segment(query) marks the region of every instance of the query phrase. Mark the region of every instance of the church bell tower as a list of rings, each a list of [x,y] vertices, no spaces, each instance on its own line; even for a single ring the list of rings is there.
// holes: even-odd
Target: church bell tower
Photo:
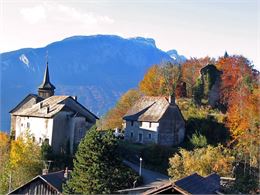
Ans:
[[[50,82],[49,72],[48,67],[48,62],[47,60],[45,72],[42,84],[38,87],[38,96],[39,96],[45,99],[49,97],[54,95],[55,86]]]

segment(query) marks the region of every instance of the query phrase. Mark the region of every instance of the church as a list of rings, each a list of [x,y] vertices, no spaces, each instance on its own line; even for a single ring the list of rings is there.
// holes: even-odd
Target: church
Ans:
[[[47,142],[51,145],[54,152],[57,153],[73,152],[74,148],[85,135],[87,130],[88,130],[95,124],[98,117],[78,102],[76,96],[64,96],[66,95],[59,96],[54,94],[55,86],[50,81],[49,71],[47,62],[44,76],[42,84],[38,88],[38,94],[29,94],[15,107],[10,111],[11,117],[11,131],[14,131],[16,140],[19,135],[20,135],[29,130],[32,135],[34,140],[40,144]]]

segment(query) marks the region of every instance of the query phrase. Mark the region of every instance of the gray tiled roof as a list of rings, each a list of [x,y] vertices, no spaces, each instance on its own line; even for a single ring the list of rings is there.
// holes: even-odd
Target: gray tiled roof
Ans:
[[[98,117],[96,116],[79,103],[70,96],[52,96],[36,104],[29,108],[25,109],[19,110],[13,113],[13,115],[23,116],[40,117],[47,118],[51,118],[53,117],[62,110],[65,109],[70,110],[76,113],[80,114],[84,116],[88,116],[90,115],[95,118],[98,119]]]
[[[25,116],[29,116],[42,117],[51,118],[65,107],[65,104],[60,103],[67,98],[71,97],[69,96],[52,96],[34,105],[30,108],[16,111],[18,112],[13,113],[14,115]],[[49,111],[47,114],[47,109],[49,106]],[[40,104],[42,104],[42,107],[40,107]]]
[[[130,108],[123,118],[125,120],[144,121],[156,122],[160,120],[163,115],[166,111],[170,104],[169,103],[165,97],[157,97],[147,96],[143,96]]]

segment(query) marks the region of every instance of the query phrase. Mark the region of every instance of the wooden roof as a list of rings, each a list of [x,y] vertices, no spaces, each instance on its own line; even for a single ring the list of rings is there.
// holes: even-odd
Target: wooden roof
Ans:
[[[154,122],[158,122],[166,111],[170,104],[169,103],[165,97],[157,97],[147,96],[143,96],[130,108],[123,118],[124,120],[143,121]]]
[[[174,117],[176,117],[181,120],[185,121],[180,110],[178,106],[175,102],[169,103],[169,102],[168,98],[160,96],[161,97],[147,96],[143,96],[132,106],[124,116],[123,118],[124,120],[133,121],[157,122],[164,116],[164,118],[168,118],[171,119]]]
[[[60,171],[49,173],[45,175],[39,175],[34,178],[28,182],[24,184],[12,191],[7,194],[15,194],[19,193],[20,189],[26,188],[28,186],[32,183],[38,181],[36,180],[40,180],[48,185],[51,189],[55,191],[59,194],[62,193],[62,186],[66,179],[64,176],[64,170]],[[71,172],[70,169],[69,172]]]

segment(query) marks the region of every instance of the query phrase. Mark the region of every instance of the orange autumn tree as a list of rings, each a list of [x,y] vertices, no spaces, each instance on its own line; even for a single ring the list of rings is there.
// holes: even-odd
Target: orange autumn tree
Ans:
[[[180,82],[181,74],[181,69],[180,65],[173,64],[170,62],[165,62],[167,63],[163,63],[159,66],[160,65],[155,65],[150,68],[145,75],[143,79],[139,84],[139,88],[141,92],[145,95],[152,96],[162,96],[160,95],[167,96],[174,93],[177,87],[177,86]]]
[[[244,85],[243,83],[236,92],[232,95],[232,102],[230,102],[228,110],[227,124],[230,130],[232,137],[232,141],[239,152],[239,158],[243,158],[241,160],[248,162],[250,166],[257,167],[260,165],[259,161],[260,133],[259,129],[260,125],[260,118],[259,120],[260,112],[260,103],[259,105],[260,93],[259,86],[255,86],[252,90]]]
[[[221,80],[220,95],[221,103],[226,106],[230,103],[232,95],[237,89],[237,88],[241,83],[245,77],[247,77],[252,80],[253,73],[252,69],[252,65],[250,64],[249,60],[242,56],[233,55],[233,56],[228,57],[224,58],[224,57],[219,59],[216,65],[218,69],[222,71]]]
[[[162,66],[160,68],[160,73],[162,77],[163,82],[162,91],[162,95],[168,95],[175,94],[176,96],[176,91],[177,87],[180,82],[181,76],[181,67],[180,65],[176,65],[171,63],[165,63],[167,64],[162,64]]]
[[[121,96],[121,97],[114,108],[111,109],[101,121],[99,125],[99,129],[107,129],[122,128],[123,120],[122,118],[126,113],[131,106],[141,97],[141,92],[140,94],[139,90],[133,89],[131,89]]]
[[[234,146],[238,154],[238,160],[249,162],[250,166],[259,166],[259,147],[260,143],[259,126],[260,123],[259,118],[259,81],[258,72],[254,69],[249,60],[242,56],[233,55],[225,58],[220,58],[217,63],[217,67],[222,71],[220,93],[221,103],[226,106],[227,112],[227,122],[226,124],[230,131],[232,138],[231,142]]]
[[[142,81],[139,83],[139,87],[140,91],[146,95],[151,96],[158,96],[163,94],[163,90],[164,80],[162,75],[161,72],[160,66],[156,65],[153,65],[147,72],[144,77]]]

